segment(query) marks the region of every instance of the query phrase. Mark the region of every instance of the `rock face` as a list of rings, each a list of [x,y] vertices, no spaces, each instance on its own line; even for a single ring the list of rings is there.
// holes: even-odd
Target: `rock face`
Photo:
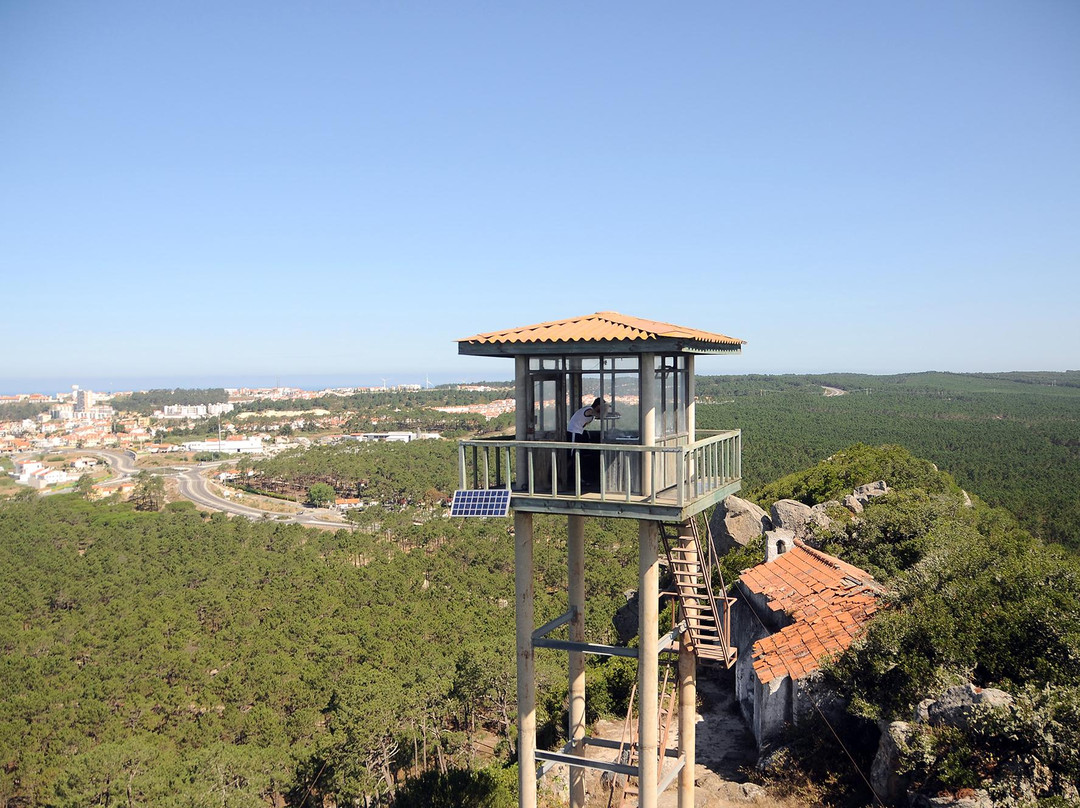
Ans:
[[[995,804],[986,790],[979,789],[967,789],[955,796],[947,795],[931,796],[915,795],[910,798],[910,805],[914,808],[995,808]]]
[[[862,513],[864,509],[862,504],[854,494],[850,494],[845,496],[842,502],[843,506],[856,515]]]
[[[723,553],[736,547],[742,547],[766,532],[772,529],[773,525],[768,514],[756,504],[732,495],[727,497],[715,511],[710,526],[717,551]]]
[[[919,731],[918,724],[967,728],[978,713],[998,709],[1007,709],[1013,705],[1013,697],[1004,691],[988,688],[979,688],[969,683],[949,688],[937,699],[924,699],[914,710],[914,723],[899,721],[882,724],[878,749],[871,768],[871,785],[886,804],[900,804],[906,792],[909,805],[925,808],[951,806],[958,808],[991,808],[994,804],[987,791],[967,789],[966,793],[948,796],[910,793],[910,776],[899,772],[902,756],[913,738]],[[1021,760],[1002,768],[1013,793],[1037,795],[1049,788],[1049,779],[1036,762]]]
[[[909,785],[909,778],[897,772],[901,751],[907,744],[913,732],[911,723],[900,721],[882,724],[878,749],[871,768],[871,784],[874,791],[882,800],[891,803],[895,801],[906,792]]]
[[[773,528],[792,531],[799,539],[807,537],[810,533],[813,511],[811,507],[795,500],[784,499],[778,501],[773,504],[770,511]]]
[[[812,506],[810,519],[812,523],[822,528],[828,528],[832,523],[832,519],[825,513],[829,508],[841,506],[839,502],[834,499],[829,501]]]

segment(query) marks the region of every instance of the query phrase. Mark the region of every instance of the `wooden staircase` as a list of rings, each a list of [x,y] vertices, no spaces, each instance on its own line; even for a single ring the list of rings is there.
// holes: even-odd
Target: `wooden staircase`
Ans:
[[[701,539],[696,518],[691,517],[678,525],[677,536],[669,535],[667,525],[662,524],[660,532],[679,600],[680,610],[694,653],[700,660],[716,662],[730,668],[736,662],[737,650],[730,642],[730,607],[736,600],[727,596],[707,522],[705,541]],[[714,574],[719,578],[719,596],[714,594],[713,583]]]

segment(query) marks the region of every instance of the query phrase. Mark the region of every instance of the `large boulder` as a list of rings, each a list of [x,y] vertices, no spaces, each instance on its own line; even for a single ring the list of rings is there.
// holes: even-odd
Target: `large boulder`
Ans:
[[[929,704],[922,703],[919,707],[925,709],[926,719],[929,724],[938,726],[945,725],[961,728],[967,728],[976,713],[1009,707],[1013,704],[1013,698],[1007,692],[991,688],[979,688],[970,683],[949,688],[936,700]]]
[[[810,521],[814,524],[821,528],[828,528],[832,524],[832,520],[827,514],[827,510],[834,507],[839,507],[840,503],[834,499],[829,501],[812,506],[811,511]]]
[[[856,515],[862,513],[864,509],[862,504],[854,494],[849,494],[844,497],[842,501],[843,506]]]
[[[795,500],[783,499],[774,503],[770,510],[771,521],[774,529],[791,530],[799,539],[806,538],[810,533],[810,525],[812,521],[813,511],[811,507]]]
[[[742,547],[773,528],[770,518],[766,511],[754,503],[731,495],[724,499],[713,515],[710,526],[717,552],[724,553],[736,547]]]

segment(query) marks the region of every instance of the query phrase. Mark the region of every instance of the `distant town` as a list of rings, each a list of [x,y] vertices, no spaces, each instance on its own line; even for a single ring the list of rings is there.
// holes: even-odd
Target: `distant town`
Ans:
[[[124,452],[133,458],[161,455],[173,462],[215,459],[238,455],[272,455],[287,449],[308,446],[314,441],[407,441],[441,437],[434,431],[390,429],[379,431],[379,417],[371,417],[372,430],[351,433],[347,428],[354,413],[341,411],[335,413],[304,402],[367,394],[418,393],[423,389],[419,384],[373,387],[337,387],[314,391],[288,387],[256,388],[223,388],[228,400],[164,405],[147,414],[116,405],[146,391],[97,392],[74,385],[69,392],[50,395],[31,393],[0,396],[0,440],[0,455],[10,457],[9,475],[19,483],[38,490],[63,488],[89,473],[94,480],[94,493],[100,496],[128,493],[114,488],[121,483],[107,477],[101,451]],[[431,411],[457,415],[470,414],[490,420],[515,409],[513,397],[497,398],[501,389],[483,385],[455,385],[454,390],[483,394],[486,400],[476,403],[426,407]],[[296,407],[238,411],[256,401],[296,402]],[[50,453],[64,453],[64,463],[51,462]],[[78,450],[87,450],[87,456],[78,456]]]

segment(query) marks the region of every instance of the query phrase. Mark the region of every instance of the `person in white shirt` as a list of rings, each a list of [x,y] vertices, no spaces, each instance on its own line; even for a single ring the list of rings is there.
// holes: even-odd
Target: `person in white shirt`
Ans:
[[[571,416],[567,428],[567,441],[574,443],[588,441],[584,436],[585,427],[592,422],[595,418],[602,417],[606,409],[606,402],[601,398],[596,398],[591,405],[579,409]]]

